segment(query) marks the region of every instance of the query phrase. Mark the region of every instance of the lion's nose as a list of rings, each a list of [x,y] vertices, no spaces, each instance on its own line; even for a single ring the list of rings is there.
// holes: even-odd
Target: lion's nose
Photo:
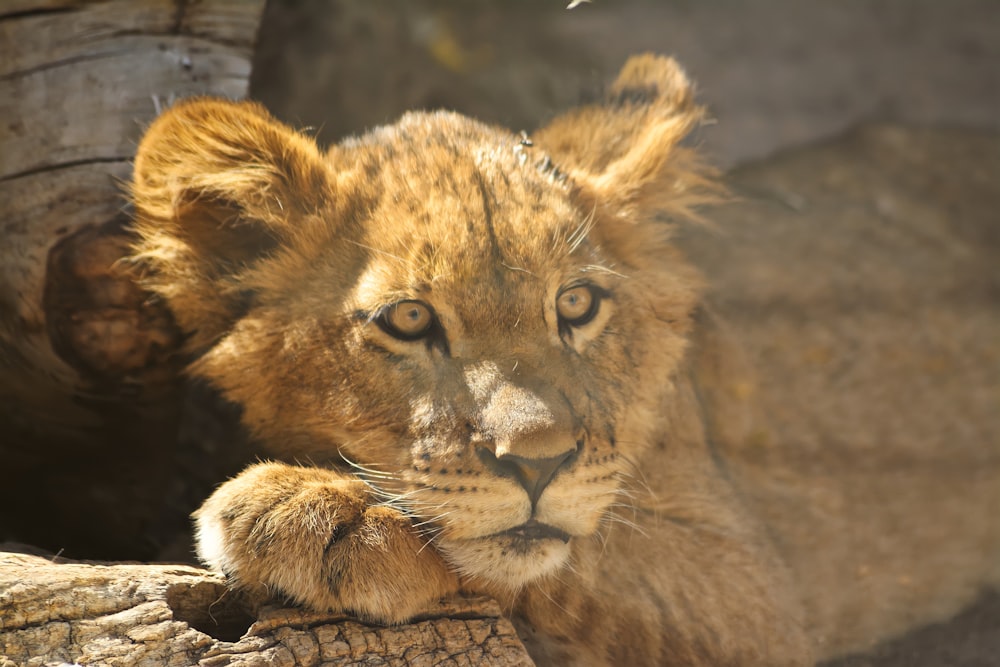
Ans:
[[[488,470],[498,475],[515,479],[526,490],[533,508],[546,487],[561,468],[570,464],[578,455],[580,447],[578,442],[578,446],[552,457],[542,458],[529,458],[511,454],[504,454],[498,457],[486,447],[477,447],[478,456]]]

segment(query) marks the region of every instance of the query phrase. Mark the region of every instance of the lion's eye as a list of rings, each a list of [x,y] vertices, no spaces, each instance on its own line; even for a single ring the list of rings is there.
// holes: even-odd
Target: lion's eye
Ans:
[[[601,296],[597,290],[591,285],[580,285],[563,290],[557,298],[556,307],[559,318],[565,324],[576,327],[584,325],[595,317],[599,309]]]
[[[377,318],[377,322],[387,333],[404,340],[415,340],[427,335],[432,329],[435,322],[434,313],[427,304],[417,301],[407,300],[391,305],[385,308]]]

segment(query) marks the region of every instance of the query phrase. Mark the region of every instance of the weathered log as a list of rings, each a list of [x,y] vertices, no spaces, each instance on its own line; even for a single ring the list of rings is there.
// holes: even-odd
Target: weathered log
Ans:
[[[38,431],[48,433],[78,429],[93,422],[93,416],[73,401],[73,392],[94,391],[103,383],[144,385],[174,375],[163,368],[179,337],[167,314],[149,303],[115,262],[123,253],[121,179],[127,178],[135,145],[144,127],[171,98],[202,92],[240,98],[246,93],[250,56],[262,3],[234,0],[200,4],[166,0],[79,2],[50,0],[9,4],[0,20],[0,201],[4,201],[3,230],[6,247],[0,273],[0,344],[3,350],[2,387],[15,390],[16,408],[10,407],[5,394],[5,415],[16,411]],[[64,411],[53,413],[53,394],[65,395]]]
[[[286,667],[354,664],[381,665],[525,666],[533,664],[512,627],[495,602],[481,598],[460,598],[443,602],[409,625],[394,627],[369,626],[340,615],[322,615],[289,608],[264,608],[255,621],[229,592],[220,576],[185,565],[167,565],[54,563],[40,556],[0,552],[0,667],[12,664],[30,667],[62,662],[95,665],[201,665],[208,667],[269,665]]]
[[[147,470],[168,468],[177,432],[180,393],[178,348],[182,339],[168,311],[138,287],[120,262],[130,244],[121,186],[143,128],[170,99],[202,92],[240,98],[247,92],[251,55],[264,0],[220,0],[195,4],[180,0],[14,0],[0,10],[0,235],[3,239],[0,267],[0,445],[7,481],[0,496],[0,539],[14,537],[57,549],[67,548],[92,555],[149,557],[157,540],[141,543],[165,496],[165,477],[151,478]],[[38,499],[27,511],[20,499],[28,496]]]

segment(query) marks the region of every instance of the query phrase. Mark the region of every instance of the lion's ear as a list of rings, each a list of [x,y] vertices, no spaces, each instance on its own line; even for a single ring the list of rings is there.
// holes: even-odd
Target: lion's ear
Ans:
[[[178,103],[154,121],[138,147],[131,192],[135,208],[136,260],[143,269],[143,284],[166,299],[181,327],[191,335],[191,349],[200,349],[224,334],[245,308],[249,296],[243,277],[253,270],[255,264],[277,248],[307,218],[326,209],[333,195],[334,179],[314,141],[281,124],[255,103],[201,98]]]
[[[692,87],[682,69],[673,59],[646,54],[629,58],[615,81],[597,103],[576,108],[556,118],[532,136],[534,143],[549,153],[555,165],[572,176],[575,183],[598,203],[612,207],[622,214],[628,214],[638,207],[653,203],[675,209],[678,214],[690,214],[690,207],[713,199],[712,171],[701,166],[690,150],[678,147],[678,143],[703,119],[703,110],[695,104]]]

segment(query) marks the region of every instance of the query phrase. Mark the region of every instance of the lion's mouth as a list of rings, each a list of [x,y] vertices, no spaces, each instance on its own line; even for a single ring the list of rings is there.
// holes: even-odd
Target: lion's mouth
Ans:
[[[498,586],[515,590],[562,567],[571,556],[570,534],[559,528],[532,519],[522,524],[477,538],[453,541],[441,540],[440,545],[446,558],[471,580],[482,580]]]
[[[553,526],[532,519],[524,523],[514,527],[495,534],[496,537],[508,537],[523,541],[531,541],[551,539],[558,539],[565,543],[569,542],[571,536],[568,533]]]

